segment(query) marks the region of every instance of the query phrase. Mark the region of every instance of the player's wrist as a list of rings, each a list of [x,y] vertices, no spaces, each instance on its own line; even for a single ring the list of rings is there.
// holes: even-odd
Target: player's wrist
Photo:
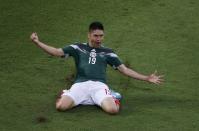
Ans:
[[[146,76],[144,79],[145,81],[150,82],[150,76]]]
[[[37,39],[33,39],[32,41],[36,44],[38,45],[40,41]]]

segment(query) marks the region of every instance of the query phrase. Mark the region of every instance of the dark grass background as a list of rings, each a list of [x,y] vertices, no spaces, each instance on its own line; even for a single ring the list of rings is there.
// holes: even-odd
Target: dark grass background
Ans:
[[[1,0],[0,3],[0,106],[0,131],[27,131],[31,130],[38,131],[94,131],[124,130],[147,131],[199,131],[199,101],[198,97],[199,87],[199,70],[198,66],[199,62],[199,43],[199,2],[195,0],[118,0],[61,0],[57,1],[51,0],[36,0],[32,1],[16,0],[9,0],[5,1]],[[54,107],[55,99],[58,92],[64,88],[69,88],[71,77],[75,71],[74,64],[72,59],[66,60],[49,56],[43,52],[30,42],[29,36],[34,30],[38,33],[40,40],[50,45],[57,47],[63,47],[75,42],[86,42],[88,26],[93,20],[99,20],[103,22],[105,27],[105,45],[114,49],[123,61],[132,68],[140,73],[149,74],[157,69],[159,73],[165,75],[165,82],[161,87],[140,81],[133,80],[122,75],[110,68],[108,70],[108,83],[114,89],[122,93],[124,98],[122,101],[122,111],[117,116],[112,116],[105,113],[99,108],[94,106],[83,106],[75,108],[70,111],[61,113],[56,111]]]

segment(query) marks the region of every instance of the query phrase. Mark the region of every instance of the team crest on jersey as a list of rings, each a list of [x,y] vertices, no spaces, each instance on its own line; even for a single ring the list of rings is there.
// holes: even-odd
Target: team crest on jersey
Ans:
[[[94,49],[92,49],[91,52],[96,52],[96,50]]]
[[[90,52],[90,56],[92,57],[96,57],[96,53],[94,52]]]

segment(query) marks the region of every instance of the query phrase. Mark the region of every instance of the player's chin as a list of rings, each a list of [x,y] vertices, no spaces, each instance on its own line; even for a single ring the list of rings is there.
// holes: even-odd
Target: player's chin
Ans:
[[[101,46],[101,42],[97,42],[95,43],[97,46]]]

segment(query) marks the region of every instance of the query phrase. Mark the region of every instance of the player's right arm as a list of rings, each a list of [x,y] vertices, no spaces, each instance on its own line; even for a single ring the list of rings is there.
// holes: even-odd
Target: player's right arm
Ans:
[[[54,56],[58,56],[59,57],[64,56],[64,53],[62,49],[60,48],[56,48],[48,45],[40,41],[38,37],[37,33],[33,32],[30,37],[30,38],[32,41],[34,43],[43,50],[47,53]]]

